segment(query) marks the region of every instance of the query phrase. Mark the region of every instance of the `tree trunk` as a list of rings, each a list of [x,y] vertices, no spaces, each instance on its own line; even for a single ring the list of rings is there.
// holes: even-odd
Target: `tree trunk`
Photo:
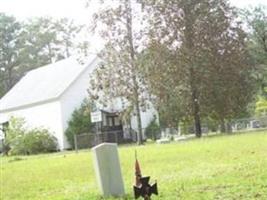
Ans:
[[[189,77],[191,89],[191,94],[193,111],[193,115],[195,126],[195,131],[196,137],[200,137],[202,136],[201,127],[200,113],[199,96],[197,93],[197,84],[198,84],[196,79],[197,75],[195,70],[194,69],[195,62],[194,61],[194,56],[195,58],[194,51],[194,41],[193,43],[194,37],[194,32],[193,27],[194,19],[191,18],[192,9],[189,5],[186,5],[184,9],[185,21],[185,44],[187,48],[188,52],[188,57],[190,58],[188,63],[189,73]]]
[[[66,49],[66,57],[69,58],[70,56],[69,47],[69,43],[66,41],[65,45]]]
[[[227,133],[232,133],[232,125],[230,121],[227,121],[226,125],[227,131]]]
[[[53,63],[53,59],[52,52],[51,44],[49,43],[47,44],[48,48],[48,52],[50,61],[50,63]]]
[[[8,76],[7,80],[6,89],[5,87],[6,92],[10,90],[12,88],[13,84],[12,69],[13,68],[9,68],[8,71]]]
[[[195,115],[194,118],[195,122],[196,136],[196,137],[200,138],[202,135],[201,127],[201,123],[199,115]]]
[[[142,130],[141,114],[140,111],[139,101],[138,100],[136,104],[137,120],[138,128],[138,132],[137,137],[138,135],[137,140],[137,144],[140,145],[143,143]]]
[[[220,120],[220,131],[221,133],[225,133],[226,131],[225,122],[223,118],[221,119]]]
[[[136,74],[136,66],[134,60],[135,62],[135,53],[133,41],[132,24],[132,13],[131,0],[127,0],[129,1],[126,1],[126,5],[128,13],[127,14],[127,20],[126,24],[127,28],[127,38],[129,43],[130,51],[131,61],[130,61],[133,74],[132,78],[134,85],[134,103],[136,108],[137,120],[138,130],[137,139],[138,139],[137,143],[138,145],[142,144],[143,140],[142,139],[142,125],[140,109],[139,100],[139,89]]]
[[[193,100],[193,105],[194,109],[193,107],[194,113],[193,112],[194,117],[195,127],[195,131],[196,137],[200,138],[202,136],[201,125],[200,111],[197,99],[195,97]]]

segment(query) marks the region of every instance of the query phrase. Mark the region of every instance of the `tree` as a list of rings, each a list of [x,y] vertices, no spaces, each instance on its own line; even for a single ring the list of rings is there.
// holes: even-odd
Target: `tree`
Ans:
[[[247,9],[243,9],[241,12],[241,16],[244,18],[247,24],[248,32],[249,36],[249,48],[251,51],[251,53],[254,58],[256,63],[261,64],[267,64],[267,13],[266,15],[267,8],[263,6],[258,6],[256,7],[251,7]]]
[[[252,7],[245,9],[241,10],[241,15],[247,23],[248,35],[249,33],[249,39],[247,43],[249,51],[258,70],[255,74],[258,84],[259,92],[256,105],[256,111],[255,109],[256,114],[265,113],[266,111],[266,107],[262,106],[267,104],[267,13],[267,8],[263,6],[258,6],[256,7]]]
[[[55,27],[58,34],[58,38],[62,47],[61,49],[64,51],[64,57],[70,57],[73,52],[75,52],[75,47],[76,49],[79,48],[77,47],[82,48],[84,52],[85,50],[84,54],[87,54],[86,50],[88,43],[87,41],[82,41],[79,43],[81,44],[76,44],[75,40],[78,35],[82,30],[85,27],[82,25],[76,25],[73,20],[69,20],[68,18],[63,18],[56,21],[55,22]]]
[[[242,23],[237,20],[237,14],[235,9],[225,5],[218,8],[213,12],[207,15],[207,20],[200,26],[203,27],[201,32],[206,36],[206,40],[201,37],[197,40],[204,40],[206,47],[204,50],[205,54],[204,55],[209,63],[205,64],[208,73],[205,77],[205,84],[203,84],[203,90],[206,101],[202,107],[207,113],[207,115],[220,122],[222,132],[226,132],[225,121],[230,122],[232,118],[246,117],[248,104],[252,101],[255,95],[255,79],[253,75],[255,72],[254,66],[248,51],[246,47],[247,35],[242,28]],[[228,10],[228,15],[223,11]]]
[[[199,1],[195,0],[161,1],[143,0],[143,5],[150,17],[150,37],[152,42],[157,41],[160,45],[164,45],[172,54],[173,63],[171,68],[167,68],[165,74],[171,71],[176,75],[170,76],[166,76],[173,80],[173,88],[177,88],[175,96],[179,96],[180,101],[186,102],[184,110],[185,117],[194,120],[196,136],[201,138],[201,117],[208,117],[210,113],[223,118],[228,118],[233,116],[245,109],[247,104],[251,99],[250,91],[252,83],[248,80],[251,78],[251,68],[246,58],[248,54],[244,48],[245,35],[236,19],[235,10],[228,5],[225,0]],[[228,101],[223,101],[226,96]],[[168,95],[172,95],[171,91]],[[249,86],[247,91],[246,86]],[[225,109],[228,112],[224,113]]]
[[[0,81],[1,95],[2,95],[12,87],[20,77],[20,74],[16,73],[19,71],[19,65],[20,51],[21,45],[19,39],[21,32],[21,25],[14,17],[5,15],[6,14],[0,13],[0,73],[1,83]]]
[[[112,5],[111,6],[107,5],[102,2],[102,10],[94,14],[94,20],[92,29],[99,32],[101,36],[106,42],[106,44],[100,56],[103,61],[103,65],[96,73],[96,79],[92,78],[90,85],[95,86],[91,88],[90,94],[91,93],[93,97],[99,97],[99,91],[105,94],[106,99],[122,98],[123,101],[127,102],[127,107],[133,107],[136,115],[138,127],[138,144],[142,144],[142,132],[141,113],[141,109],[145,107],[145,103],[146,95],[143,75],[141,74],[139,69],[140,65],[138,58],[138,53],[140,52],[142,38],[142,32],[136,23],[141,22],[137,20],[140,13],[138,10],[140,6],[136,1],[128,0],[121,0],[117,1],[111,1]]]
[[[74,147],[74,137],[75,133],[76,135],[90,132],[92,127],[91,120],[90,112],[91,110],[91,106],[89,102],[85,99],[79,108],[75,109],[73,113],[72,114],[71,118],[68,122],[68,127],[65,132],[65,133],[70,144]]]
[[[159,119],[161,127],[168,127],[170,128],[177,127],[179,122],[183,117],[185,115],[183,107],[186,107],[186,102],[182,101],[181,96],[181,91],[177,69],[178,68],[174,68],[176,59],[174,52],[169,49],[163,44],[161,44],[156,41],[152,41],[146,49],[141,53],[142,66],[141,70],[144,75],[149,91],[153,95],[150,95],[150,100],[152,101],[159,113]]]
[[[22,41],[25,45],[24,51],[25,55],[24,59],[28,61],[28,68],[35,68],[47,64],[52,63],[60,59],[65,58],[61,51],[59,47],[60,42],[58,38],[58,33],[56,27],[54,18],[46,17],[41,17],[39,18],[33,18],[24,23],[23,37]]]
[[[80,44],[87,43],[87,46],[83,45],[84,52],[88,48],[88,44],[86,40],[75,41],[84,26],[74,24],[73,20],[70,20],[66,18],[58,19],[58,20],[48,17],[42,17],[40,18],[34,18],[25,23],[24,33],[24,41],[26,48],[24,49],[25,55],[30,55],[28,59],[30,61],[28,65],[35,67],[41,66],[45,64],[52,63],[61,59],[69,57],[77,52]]]
[[[35,68],[41,66],[58,61],[58,60],[70,57],[72,55],[79,53],[83,56],[89,54],[87,53],[89,46],[88,41],[84,39],[80,39],[79,35],[82,31],[84,29],[84,25],[76,25],[73,20],[67,19],[68,18],[55,19],[48,17],[41,17],[39,18],[33,18],[24,23],[22,35],[22,42],[24,46],[23,50],[24,56],[23,60],[21,64],[25,63],[25,67],[29,69]]]
[[[256,107],[255,111],[256,115],[266,115],[267,113],[267,100],[260,96],[257,102],[256,103]]]
[[[8,16],[4,14],[0,14],[0,59],[0,97],[4,95],[27,71],[34,69],[70,56],[79,52],[82,55],[87,55],[89,46],[88,41],[82,39],[76,40],[83,27],[82,25],[75,25],[72,20],[64,19],[56,20],[50,17],[32,18],[30,20],[19,22],[12,16]]]
[[[39,67],[57,60],[62,58],[61,54],[57,45],[59,41],[57,39],[57,33],[53,25],[51,18],[46,18],[30,19],[27,23],[23,22],[19,22],[12,16],[8,16],[4,14],[0,14],[0,27],[1,41],[0,48],[1,56],[0,54],[1,76],[2,92],[1,96],[5,94],[26,72],[32,69]]]
[[[159,125],[158,125],[156,116],[155,115],[148,125],[145,130],[145,133],[146,137],[155,141],[160,137],[161,131]]]
[[[252,75],[255,73],[254,66],[251,61],[251,57],[250,57],[246,47],[246,35],[240,27],[235,27],[228,29],[229,26],[222,32],[227,33],[231,30],[235,35],[226,34],[213,41],[214,37],[209,37],[212,44],[211,46],[213,50],[210,55],[209,61],[212,65],[209,71],[209,76],[206,77],[206,83],[203,88],[204,94],[207,97],[204,109],[211,118],[217,120],[220,124],[221,132],[226,132],[225,121],[230,122],[233,118],[247,117],[247,113],[248,103],[252,102],[255,95],[255,79]],[[221,47],[222,45],[225,51],[221,52]]]

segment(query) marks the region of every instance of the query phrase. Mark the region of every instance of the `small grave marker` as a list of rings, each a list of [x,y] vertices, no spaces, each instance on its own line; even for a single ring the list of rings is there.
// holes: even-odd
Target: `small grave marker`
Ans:
[[[93,148],[92,149],[96,176],[100,190],[103,196],[107,197],[108,196],[122,196],[125,194],[123,181],[121,171],[119,159],[117,147],[117,144],[109,143],[103,143]]]

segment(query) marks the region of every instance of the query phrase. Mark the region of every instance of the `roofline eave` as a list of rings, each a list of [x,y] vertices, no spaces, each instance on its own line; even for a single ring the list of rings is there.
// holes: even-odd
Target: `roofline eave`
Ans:
[[[56,101],[60,99],[60,95],[59,95],[56,97],[44,100],[39,101],[32,103],[22,105],[9,108],[5,109],[0,109],[0,113],[5,113],[14,111],[24,109],[30,107],[38,106],[38,105],[49,103]]]

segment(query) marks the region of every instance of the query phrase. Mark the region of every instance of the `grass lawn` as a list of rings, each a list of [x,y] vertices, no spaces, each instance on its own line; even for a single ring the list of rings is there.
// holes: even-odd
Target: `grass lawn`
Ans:
[[[258,199],[267,200],[267,132],[257,132],[244,134],[225,136],[219,136],[177,143],[165,144],[160,145],[152,144],[139,147],[131,146],[119,148],[120,159],[127,196],[123,199],[132,199],[132,185],[134,182],[134,151],[137,150],[140,164],[143,175],[150,175],[153,180],[157,179],[159,190],[159,196],[151,198],[154,200],[161,199],[171,200],[184,199],[208,200],[209,199],[225,200],[232,199]],[[0,199],[7,200],[28,200],[32,199],[41,200],[77,200],[104,199],[99,196],[92,163],[92,156],[90,151],[82,151],[77,154],[73,152],[67,152],[35,156],[17,157],[1,157],[1,195]]]

